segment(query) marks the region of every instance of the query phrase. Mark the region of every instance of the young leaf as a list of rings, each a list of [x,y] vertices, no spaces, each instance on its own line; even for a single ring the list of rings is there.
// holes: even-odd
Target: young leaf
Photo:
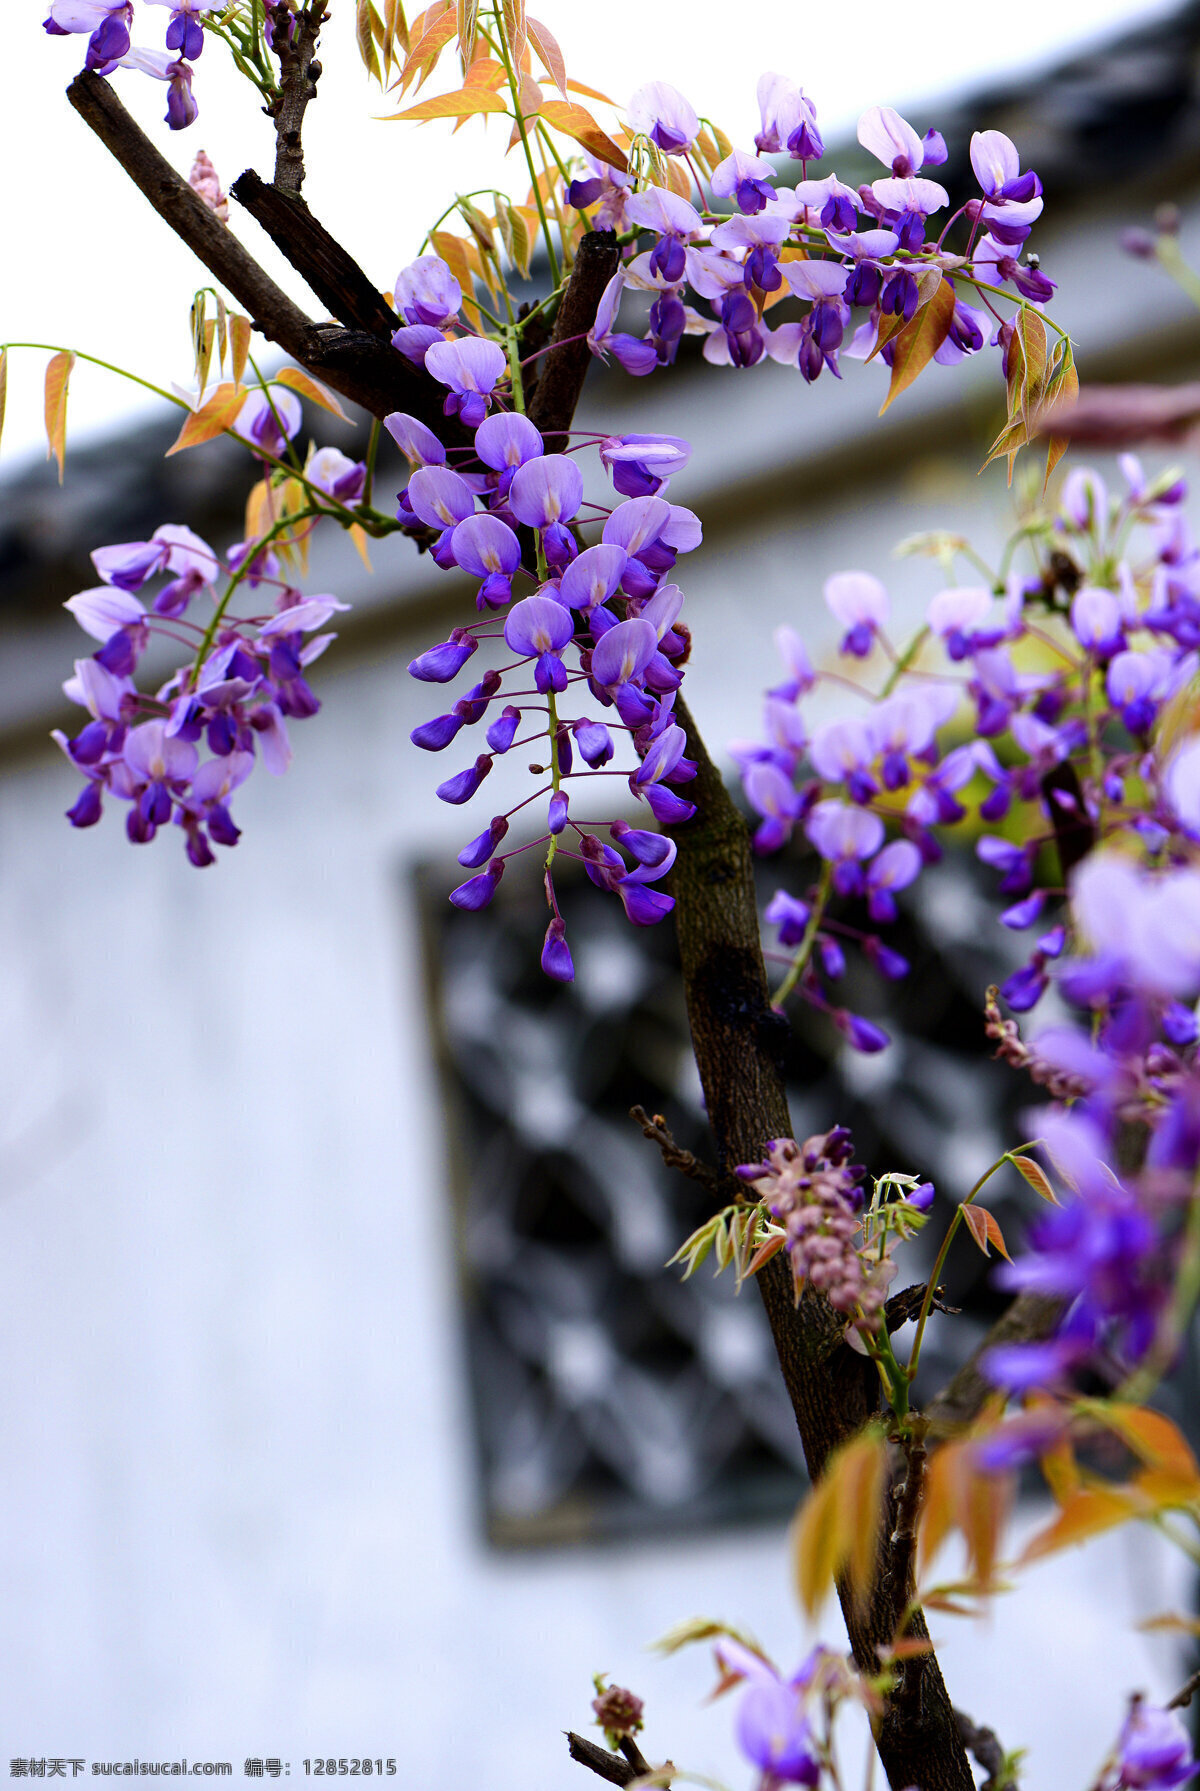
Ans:
[[[527,20],[524,0],[502,0],[502,16],[504,32],[515,63],[519,66],[527,49]]]
[[[275,383],[281,384],[306,397],[328,412],[347,422],[352,421],[341,405],[337,397],[330,389],[303,370],[295,367],[286,367],[274,376]]]
[[[556,40],[547,27],[531,17],[526,17],[526,25],[529,41],[565,101],[567,97],[567,79],[563,54]]]
[[[225,432],[235,420],[248,393],[241,385],[226,382],[220,385],[207,403],[189,415],[175,441],[167,451],[167,458],[189,447],[206,442]]]
[[[883,414],[895,399],[913,383],[945,341],[953,319],[955,300],[954,290],[946,280],[940,280],[930,298],[896,336],[893,355],[891,384],[879,414]]]
[[[1019,1558],[1019,1564],[1023,1565],[1083,1541],[1125,1522],[1138,1514],[1137,1503],[1125,1490],[1108,1487],[1092,1486],[1082,1488],[1069,1498],[1051,1523],[1032,1537]]]
[[[457,35],[459,51],[464,71],[469,67],[474,57],[478,22],[479,0],[457,0]]]
[[[352,523],[348,529],[349,536],[368,573],[373,571],[369,553],[368,538],[360,524]]]
[[[575,93],[611,106],[615,106],[616,102],[608,95],[570,77],[565,84],[568,92]]]
[[[377,48],[377,38],[383,35],[383,27],[371,0],[357,0],[355,26],[356,40],[360,55],[369,76],[382,86],[383,78]]]
[[[746,1632],[722,1622],[700,1617],[685,1620],[674,1626],[650,1646],[656,1652],[669,1655],[690,1644],[726,1635],[741,1644],[765,1661],[767,1657],[755,1639]]]
[[[1028,425],[1031,416],[1044,394],[1047,357],[1047,337],[1044,323],[1039,313],[1025,305],[1017,315],[1015,331],[1022,347],[1023,377],[1019,397],[1021,414]]]
[[[385,0],[384,23],[385,34],[383,47],[386,72],[390,77],[392,63],[400,61],[396,51],[397,42],[406,53],[409,47],[409,33],[401,0]]]
[[[595,157],[622,172],[626,172],[628,165],[626,155],[604,132],[585,108],[572,102],[548,100],[541,105],[541,116],[543,121],[570,137]]]
[[[906,326],[902,313],[883,313],[880,317],[877,329],[876,342],[870,353],[866,358],[867,362],[873,360],[889,342]]]
[[[818,1612],[832,1586],[839,1562],[841,1536],[836,1496],[827,1471],[802,1504],[793,1525],[791,1539],[792,1562],[796,1588],[802,1606],[810,1618]]]
[[[1088,1414],[1116,1433],[1140,1459],[1150,1467],[1167,1469],[1177,1476],[1200,1488],[1200,1473],[1193,1452],[1175,1424],[1162,1413],[1122,1402],[1096,1399],[1087,1401],[1082,1407]]]
[[[1034,1159],[1024,1155],[1009,1153],[1008,1159],[1018,1171],[1029,1186],[1043,1199],[1052,1204],[1060,1205],[1046,1174]]]
[[[1007,1260],[1011,1261],[1001,1230],[993,1214],[977,1204],[962,1205],[960,1209],[975,1242],[985,1256],[990,1255],[989,1244],[993,1245]]]
[[[447,118],[463,119],[478,115],[504,113],[507,109],[504,99],[497,94],[483,89],[465,88],[459,91],[422,101],[404,111],[386,116],[383,121],[414,121],[421,122]]]
[[[64,475],[66,417],[69,378],[76,359],[75,354],[63,351],[54,355],[48,365],[45,380],[44,418],[48,444],[48,457],[53,456],[57,460],[60,485]]]
[[[235,313],[230,320],[231,356],[231,372],[234,385],[241,385],[244,376],[252,340],[253,328],[250,319]]]
[[[445,7],[431,8],[414,23],[413,34],[417,40],[411,44],[399,78],[401,93],[406,92],[415,78],[417,91],[432,71],[445,48],[457,33],[457,15],[452,0],[446,0]]]

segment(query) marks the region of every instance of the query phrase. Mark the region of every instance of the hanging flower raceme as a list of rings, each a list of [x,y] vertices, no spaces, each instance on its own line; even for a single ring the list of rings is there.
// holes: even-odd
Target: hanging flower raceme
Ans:
[[[324,626],[345,604],[330,596],[306,597],[276,577],[255,543],[242,544],[223,560],[201,539],[183,525],[165,525],[148,540],[100,548],[91,557],[103,583],[70,599],[65,606],[87,634],[102,644],[91,657],[78,660],[64,692],[91,717],[73,737],[56,730],[53,736],[86,783],[67,816],[79,828],[100,820],[106,795],[128,804],[126,827],[131,842],[147,843],[171,820],[182,829],[188,857],[199,868],[214,862],[213,845],[234,846],[240,835],[229,813],[229,799],[260,758],[269,771],[281,774],[291,761],[287,721],[307,718],[320,708],[305,673],[335,637]],[[168,640],[177,652],[180,641],[191,642],[191,658],[149,694],[133,681],[143,659]],[[162,576],[168,578],[148,604],[137,593]],[[236,596],[239,610],[252,591],[260,593],[246,615],[230,607]],[[195,603],[208,606],[197,620]]]
[[[547,847],[546,891],[551,914],[542,967],[558,981],[574,975],[550,867],[558,854],[579,859],[592,883],[616,895],[633,924],[654,924],[672,909],[672,899],[654,887],[670,870],[676,847],[658,828],[690,818],[695,808],[681,792],[696,773],[672,707],[691,642],[679,618],[683,595],[666,577],[680,556],[700,543],[700,526],[692,513],[658,495],[689,458],[688,444],[675,437],[605,437],[599,455],[618,488],[646,492],[608,510],[600,541],[581,547],[582,471],[573,454],[546,454],[542,437],[524,415],[498,410],[476,425],[474,453],[491,474],[464,476],[435,461],[435,444],[417,420],[396,413],[386,423],[413,463],[404,503],[415,518],[439,530],[433,557],[478,579],[476,602],[480,619],[414,659],[408,670],[420,682],[449,684],[483,643],[508,654],[449,709],[413,730],[412,741],[426,751],[443,752],[465,728],[483,725],[486,749],[436,787],[440,799],[455,806],[471,801],[497,763],[519,747],[535,748],[537,789],[492,820],[458,855],[463,866],[477,873],[450,896],[458,907],[475,910],[492,900],[508,859],[540,843]],[[630,795],[649,809],[655,828],[634,827],[606,800],[607,836],[570,813],[588,798],[582,780],[617,775],[610,765],[624,736],[634,763],[626,775]],[[545,830],[540,839],[499,853],[514,814],[544,802]],[[527,529],[536,543],[536,560],[524,560],[518,529]]]

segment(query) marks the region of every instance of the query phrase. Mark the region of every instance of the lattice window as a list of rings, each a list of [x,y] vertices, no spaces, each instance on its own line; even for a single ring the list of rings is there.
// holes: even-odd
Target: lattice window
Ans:
[[[703,1270],[686,1284],[664,1262],[707,1211],[703,1189],[664,1169],[627,1114],[634,1102],[664,1114],[680,1142],[704,1156],[708,1145],[697,1076],[689,1054],[671,925],[633,930],[612,901],[582,881],[559,886],[578,974],[568,990],[546,982],[537,965],[545,914],[538,889],[511,878],[484,915],[461,915],[444,903],[444,880],[428,908],[456,1171],[466,1322],[466,1358],[476,1416],[484,1524],[494,1542],[525,1543],[770,1516],[790,1509],[803,1485],[802,1454],[757,1296]],[[833,1042],[818,1017],[800,1023],[787,1066],[797,1135],[843,1120],[854,1128],[861,1158],[873,1167],[919,1168],[957,1200],[983,1164],[1013,1141],[1011,1109],[1029,1096],[1013,1073],[990,1065],[978,1010],[1005,938],[970,866],[952,862],[925,876],[920,893],[925,938],[907,920],[897,945],[915,959],[912,979],[887,991],[894,1048],[878,1060],[827,1056]],[[931,1371],[942,1372],[972,1343],[993,1304],[982,1257],[975,1266],[962,1251],[951,1291],[971,1309],[931,1346]],[[880,990],[848,984],[845,998],[879,1014]]]

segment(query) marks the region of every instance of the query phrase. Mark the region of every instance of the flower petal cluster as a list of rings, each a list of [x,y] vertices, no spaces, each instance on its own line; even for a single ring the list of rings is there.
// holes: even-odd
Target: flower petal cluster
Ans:
[[[485,724],[485,752],[436,786],[439,799],[456,806],[470,802],[499,759],[522,746],[537,747],[536,789],[499,814],[458,855],[473,873],[449,898],[460,908],[476,910],[491,902],[509,859],[537,844],[547,845],[546,891],[551,913],[541,966],[552,979],[569,982],[575,974],[550,868],[557,854],[578,859],[592,883],[617,896],[630,923],[652,925],[670,912],[674,900],[657,887],[675,861],[675,844],[660,828],[690,819],[696,808],[684,793],[696,770],[672,708],[691,640],[680,618],[684,595],[669,577],[681,555],[700,545],[697,517],[662,496],[671,477],[687,464],[691,449],[681,438],[660,436],[606,437],[598,453],[618,492],[636,492],[607,511],[598,542],[582,546],[583,473],[574,454],[547,453],[539,431],[520,413],[499,409],[482,416],[461,408],[462,421],[475,414],[474,457],[485,472],[458,472],[445,464],[445,452],[416,419],[396,412],[386,425],[413,465],[398,514],[435,531],[433,558],[476,579],[478,621],[413,659],[409,673],[425,683],[451,683],[482,644],[506,648],[509,662],[489,668],[467,694],[413,731],[413,744],[433,753],[448,749],[463,729]],[[625,775],[629,794],[649,809],[652,827],[633,826],[606,801],[607,822],[577,821],[571,812],[583,781]],[[500,852],[514,815],[544,802],[545,830],[540,839]],[[635,763],[626,774],[609,767],[625,738]],[[536,541],[536,563],[522,553],[521,529]]]

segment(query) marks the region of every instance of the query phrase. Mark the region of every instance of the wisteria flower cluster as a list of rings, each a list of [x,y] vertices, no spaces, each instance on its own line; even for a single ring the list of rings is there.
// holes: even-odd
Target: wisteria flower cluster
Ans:
[[[166,122],[173,131],[183,129],[195,121],[199,110],[193,94],[194,63],[204,49],[205,16],[220,10],[215,0],[146,0],[147,4],[170,8],[163,51],[134,45],[131,37],[135,10],[131,0],[52,0],[43,27],[50,36],[87,35],[85,67],[104,77],[122,68],[130,68],[168,84]]]
[[[56,729],[55,739],[86,782],[68,817],[77,828],[99,822],[106,794],[129,804],[125,830],[133,843],[147,843],[171,820],[182,829],[188,858],[199,868],[214,862],[213,845],[233,846],[240,836],[228,810],[232,794],[248,777],[259,755],[269,771],[281,775],[291,760],[287,721],[311,717],[320,706],[304,674],[335,637],[324,625],[347,605],[331,596],[306,597],[281,578],[278,556],[254,543],[235,546],[223,563],[207,544],[183,525],[163,525],[148,540],[100,548],[91,556],[102,583],[69,599],[66,605],[85,632],[103,644],[90,657],[79,659],[63,690],[92,718],[71,738]],[[156,638],[190,647],[190,658],[150,695],[139,690],[133,676]],[[239,587],[252,599],[248,615],[237,614],[229,605]],[[137,593],[160,576],[166,578],[148,606]],[[193,603],[212,605],[206,621],[194,620]]]
[[[439,440],[416,419],[396,412],[386,424],[414,468],[400,500],[401,518],[434,533],[431,551],[438,564],[476,578],[478,622],[459,629],[410,663],[412,677],[431,683],[451,682],[483,642],[502,644],[514,658],[492,668],[448,711],[413,730],[415,745],[439,752],[492,711],[485,746],[472,765],[437,785],[439,799],[457,806],[472,798],[499,758],[519,747],[538,747],[540,759],[529,767],[539,787],[501,813],[459,853],[460,864],[478,872],[450,895],[457,907],[477,910],[491,901],[510,856],[547,844],[545,887],[551,913],[541,966],[555,980],[571,981],[574,967],[554,889],[552,863],[557,852],[581,861],[592,882],[616,895],[633,924],[651,925],[669,913],[674,901],[653,886],[669,871],[677,850],[667,834],[632,826],[601,798],[602,821],[578,816],[601,777],[621,776],[660,826],[688,819],[696,809],[679,791],[695,774],[672,709],[691,641],[679,619],[683,593],[667,578],[680,555],[698,546],[702,531],[694,514],[662,497],[671,471],[687,463],[688,449],[677,439],[605,438],[597,446],[618,488],[641,490],[605,513],[599,542],[581,549],[576,534],[585,511],[582,471],[571,454],[547,454],[538,430],[518,411],[486,411],[505,365],[503,356],[484,364],[479,340],[442,338],[426,350],[426,364],[449,389],[447,406],[472,426],[475,462],[484,472],[454,471]],[[421,316],[450,300],[446,269],[427,262],[403,273],[398,292],[407,316]],[[515,813],[545,801],[545,833],[507,853],[498,851]],[[638,762],[627,774],[607,769],[623,736],[636,749]],[[536,542],[533,569],[524,564],[521,530]],[[523,580],[530,594],[517,596],[513,582]],[[414,321],[398,333],[430,327]]]
[[[949,205],[949,194],[927,171],[947,160],[946,143],[935,129],[921,137],[892,107],[873,107],[859,119],[858,141],[887,168],[887,174],[854,188],[833,174],[809,178],[808,165],[823,160],[824,146],[811,99],[782,75],[768,73],[757,86],[761,123],[753,152],[732,148],[703,183],[694,156],[702,125],[689,102],[663,82],[641,89],[629,106],[630,126],[656,147],[665,178],[644,187],[594,158],[588,175],[571,182],[566,196],[593,224],[630,234],[629,255],[606,291],[589,338],[592,349],[640,377],[674,361],[684,334],[702,335],[707,361],[744,369],[769,359],[798,368],[805,381],[815,380],[826,367],[839,378],[841,355],[893,364],[898,334],[939,293],[937,338],[928,351],[942,364],[954,364],[992,342],[1007,356],[1012,329],[988,296],[1002,293],[1041,305],[1055,289],[1034,258],[1021,262],[1022,247],[1043,207],[1038,175],[1021,169],[1016,146],[998,130],[975,132],[969,152],[981,193],[949,217],[930,241],[930,220]],[[616,328],[622,295],[629,289],[653,294],[648,334],[640,337]],[[765,319],[770,306],[790,296],[806,306],[803,317],[771,327]],[[803,179],[788,188],[770,156],[784,153],[802,164]],[[960,219],[967,235],[959,249],[947,248],[947,236]],[[974,290],[982,305],[969,301],[963,288]]]

